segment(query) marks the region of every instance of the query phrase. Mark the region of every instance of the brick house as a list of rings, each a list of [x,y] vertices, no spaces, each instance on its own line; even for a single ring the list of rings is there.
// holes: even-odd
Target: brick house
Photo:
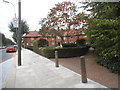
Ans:
[[[61,45],[63,43],[72,43],[76,41],[77,39],[86,38],[84,36],[80,36],[85,33],[81,32],[85,30],[82,28],[78,30],[74,30],[74,29],[69,31],[65,31],[61,32],[61,35],[63,36],[58,36],[53,33],[49,34],[50,33],[46,33],[42,34],[41,32],[41,36],[38,31],[29,31],[29,33],[24,36],[23,39],[23,45],[26,46],[26,45],[33,46],[33,41],[39,39],[45,39],[49,42],[49,46],[57,45]]]
[[[33,46],[33,42],[36,38],[40,37],[40,33],[39,35],[38,31],[29,31],[29,33],[24,36],[23,37],[23,44],[24,48],[26,46]]]

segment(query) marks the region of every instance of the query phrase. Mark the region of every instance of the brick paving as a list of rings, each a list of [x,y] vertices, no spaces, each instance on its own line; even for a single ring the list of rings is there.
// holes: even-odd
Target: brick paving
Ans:
[[[101,84],[110,88],[118,88],[118,74],[115,74],[111,72],[111,71],[104,67],[97,64],[96,65],[95,58],[92,54],[89,53],[85,55],[86,59],[87,76],[89,78],[92,80],[93,80]],[[59,63],[64,66],[68,68],[69,68],[69,69],[81,74],[80,61],[80,57],[75,57],[71,58],[59,58]],[[55,59],[51,59],[49,60],[55,61]]]

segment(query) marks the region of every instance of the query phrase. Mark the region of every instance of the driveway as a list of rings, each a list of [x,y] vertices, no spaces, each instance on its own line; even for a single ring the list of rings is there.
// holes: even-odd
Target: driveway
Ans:
[[[90,79],[95,81],[110,88],[118,88],[118,75],[110,72],[110,70],[109,70],[104,67],[97,64],[96,65],[95,58],[91,53],[90,55],[89,53],[85,55],[86,59],[86,63],[87,73],[88,78],[90,78]],[[60,64],[76,72],[81,74],[80,61],[80,57],[75,57],[71,58],[60,58],[59,61]],[[49,60],[55,61],[55,59],[51,59]]]

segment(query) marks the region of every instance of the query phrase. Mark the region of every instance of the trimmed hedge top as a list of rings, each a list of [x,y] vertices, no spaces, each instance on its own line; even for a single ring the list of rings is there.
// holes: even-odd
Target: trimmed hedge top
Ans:
[[[84,46],[86,42],[86,39],[77,39],[76,44],[79,46]]]
[[[73,43],[63,43],[62,46],[65,47],[77,47],[77,44]]]
[[[37,50],[37,54],[38,52],[39,54],[49,58],[54,58],[55,56],[55,51],[58,51],[58,57],[61,58],[65,58],[79,56],[86,54],[88,52],[89,48],[88,46],[83,46],[85,47],[73,47],[59,48],[52,48],[48,47],[40,48],[41,49]]]

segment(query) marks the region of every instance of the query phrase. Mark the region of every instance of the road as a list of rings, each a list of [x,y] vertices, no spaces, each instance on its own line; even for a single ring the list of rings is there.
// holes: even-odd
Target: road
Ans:
[[[5,61],[11,58],[15,55],[15,52],[6,53],[6,50],[4,49],[0,49],[0,63]]]
[[[6,54],[6,49],[0,49],[0,86],[1,88],[1,84],[4,89],[5,87],[5,86],[8,80],[9,74],[10,71],[13,66],[13,62],[15,61],[14,58],[11,57],[14,57],[16,53],[15,52],[7,53]]]

